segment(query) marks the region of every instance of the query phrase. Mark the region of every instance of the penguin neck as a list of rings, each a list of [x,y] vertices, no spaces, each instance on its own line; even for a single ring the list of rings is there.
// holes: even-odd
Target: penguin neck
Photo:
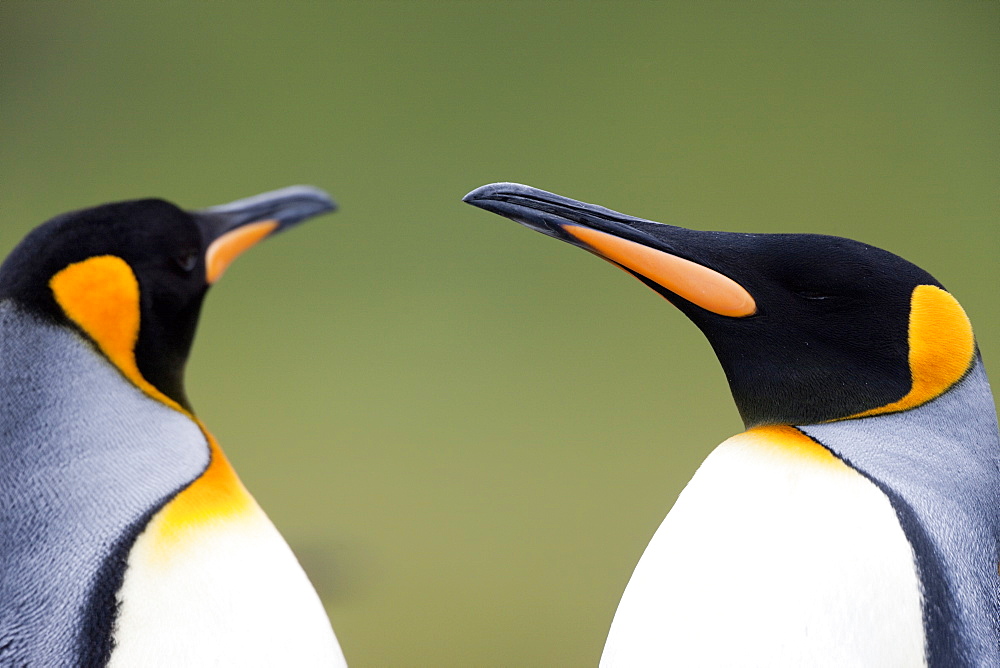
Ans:
[[[931,665],[984,665],[990,663],[1000,642],[1000,629],[995,622],[1000,614],[1000,583],[997,579],[997,542],[1000,536],[1000,473],[1000,439],[995,406],[983,365],[978,355],[971,369],[957,384],[935,399],[913,409],[890,414],[798,427],[880,488],[889,499],[912,546],[926,600],[934,601],[934,606],[925,606],[924,617]]]
[[[86,431],[105,421],[118,419],[125,412],[162,414],[169,417],[169,422],[185,425],[185,430],[200,434],[195,448],[202,465],[185,483],[194,479],[207,463],[210,447],[201,425],[191,414],[177,410],[136,387],[85,338],[74,329],[37,317],[10,300],[0,300],[0,386],[7,389],[0,398],[0,420],[14,429],[20,429],[20,423],[44,418],[55,422],[77,419],[67,434],[69,442],[77,432]],[[130,446],[136,452],[162,447],[153,426],[141,432]],[[39,442],[30,445],[37,448],[59,447],[59,443]],[[13,447],[13,441],[7,440],[0,443],[3,448]],[[100,444],[95,443],[91,454],[100,454]],[[126,395],[129,399],[123,404],[114,400]],[[117,433],[114,423],[109,423],[109,431]]]
[[[962,461],[969,458],[991,462],[1000,450],[998,442],[998,420],[991,389],[981,358],[977,354],[971,367],[963,377],[945,392],[924,404],[902,411],[815,424],[799,424],[799,428],[807,433],[850,434],[856,437],[853,443],[846,439],[834,449],[837,454],[851,461],[873,461],[875,456],[888,457],[905,452],[910,457],[925,458],[949,458],[955,461]],[[864,446],[871,437],[883,445],[876,450]],[[928,442],[928,447],[915,447],[920,442]]]

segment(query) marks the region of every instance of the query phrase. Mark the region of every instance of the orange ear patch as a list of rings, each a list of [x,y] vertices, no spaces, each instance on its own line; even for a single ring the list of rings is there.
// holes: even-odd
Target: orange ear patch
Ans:
[[[958,301],[949,293],[935,286],[921,285],[915,288],[911,297],[908,340],[909,346],[909,364],[912,381],[911,389],[905,396],[896,402],[851,416],[853,418],[901,411],[916,407],[937,397],[961,379],[973,363],[975,352],[975,341],[971,323]]]
[[[702,265],[613,235],[577,225],[564,225],[563,230],[584,243],[602,256],[651,280],[688,301],[716,314],[731,317],[746,317],[757,312],[755,301],[748,291],[732,279]]]
[[[243,225],[215,239],[209,246],[206,253],[206,279],[209,284],[215,283],[238,256],[266,237],[279,226],[279,222],[275,220],[267,220]]]
[[[140,317],[139,284],[129,265],[121,258],[109,255],[93,257],[66,267],[50,279],[50,286],[56,301],[69,318],[87,334],[106,356],[127,378],[148,395],[171,407],[184,412],[178,404],[158,390],[143,377],[135,361],[134,350],[139,335]]]
[[[115,256],[97,256],[68,266],[50,279],[50,287],[57,302],[69,318],[83,330],[118,369],[145,394],[194,420],[205,436],[210,450],[210,462],[208,468],[156,515],[150,525],[150,530],[158,532],[161,539],[171,545],[190,532],[215,521],[240,515],[256,506],[215,440],[200,421],[181,406],[161,392],[143,377],[136,363],[134,350],[139,334],[140,317],[139,284],[132,270],[124,260]]]

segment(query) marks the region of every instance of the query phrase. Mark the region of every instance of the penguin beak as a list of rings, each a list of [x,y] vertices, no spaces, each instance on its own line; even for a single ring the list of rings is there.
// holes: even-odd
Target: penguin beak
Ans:
[[[738,318],[752,315],[758,311],[754,299],[744,287],[729,277],[696,261],[686,258],[662,239],[666,236],[676,236],[678,246],[697,232],[641,219],[530,187],[512,183],[495,183],[478,188],[465,196],[462,201],[511,219],[527,227],[585,249],[629,271],[704,309],[719,315]],[[645,230],[656,230],[656,237]]]
[[[268,237],[312,217],[336,210],[336,204],[326,192],[310,186],[293,186],[194,212],[206,241],[205,263],[206,269],[206,279],[209,284],[215,283],[238,256],[259,242]]]

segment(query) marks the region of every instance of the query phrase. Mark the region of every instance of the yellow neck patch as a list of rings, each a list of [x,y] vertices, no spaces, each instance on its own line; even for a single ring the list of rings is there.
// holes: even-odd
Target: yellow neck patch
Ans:
[[[825,447],[796,428],[788,425],[770,425],[753,428],[735,437],[743,444],[761,448],[772,448],[783,453],[791,455],[797,458],[812,459],[815,463],[827,466],[844,467],[844,463]]]
[[[204,472],[186,488],[179,493],[153,518],[146,530],[147,535],[154,537],[155,552],[165,560],[169,559],[186,540],[195,539],[200,531],[230,521],[260,512],[256,502],[244,486],[216,441],[201,421],[194,418],[208,441],[210,452],[210,464]]]
[[[971,324],[963,308],[951,294],[935,286],[921,285],[915,288],[911,297],[908,340],[909,348],[909,365],[912,381],[911,390],[898,401],[848,417],[856,418],[902,411],[919,406],[939,396],[960,380],[972,365],[975,354],[975,341]]]
[[[135,346],[138,339],[140,322],[140,295],[138,282],[132,270],[124,260],[115,256],[97,256],[68,266],[52,277],[50,286],[56,301],[69,318],[85,332],[119,371],[143,392],[155,400],[187,416],[195,422],[206,437],[210,451],[210,463],[206,470],[157,514],[149,527],[165,541],[172,543],[199,527],[255,509],[256,504],[235,473],[214,438],[197,418],[146,380],[139,370],[135,357]]]

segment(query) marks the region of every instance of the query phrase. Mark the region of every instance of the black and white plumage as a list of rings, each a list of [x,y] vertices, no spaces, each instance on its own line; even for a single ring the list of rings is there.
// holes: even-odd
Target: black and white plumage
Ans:
[[[968,318],[956,300],[927,272],[889,252],[851,240],[821,235],[703,232],[647,221],[519,184],[497,183],[472,191],[465,201],[587,250],[627,270],[682,310],[708,337],[724,369],[747,431],[724,442],[702,464],[652,539],[634,571],[613,620],[601,663],[606,668],[622,666],[999,666],[1000,660],[1000,444],[993,400]]]

